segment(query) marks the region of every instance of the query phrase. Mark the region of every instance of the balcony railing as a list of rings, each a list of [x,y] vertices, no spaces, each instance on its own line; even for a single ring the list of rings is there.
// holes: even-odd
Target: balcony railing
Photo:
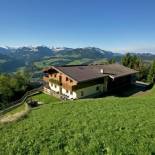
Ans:
[[[67,82],[63,82],[63,84],[60,80],[56,79],[49,77],[51,78],[44,76],[43,79],[45,82],[50,82],[54,84],[59,85],[68,90],[72,90],[77,86],[72,84],[71,84]]]
[[[50,78],[49,81],[49,82],[59,85],[63,84],[60,82],[60,80]]]

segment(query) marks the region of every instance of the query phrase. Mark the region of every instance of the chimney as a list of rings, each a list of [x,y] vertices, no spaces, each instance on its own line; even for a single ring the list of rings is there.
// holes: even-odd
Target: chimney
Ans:
[[[102,69],[100,69],[100,73],[102,73],[103,75],[104,71],[103,69]]]

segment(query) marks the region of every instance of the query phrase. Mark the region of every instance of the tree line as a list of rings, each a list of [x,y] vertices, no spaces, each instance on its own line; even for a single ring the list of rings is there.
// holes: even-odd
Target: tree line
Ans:
[[[155,82],[155,60],[152,62],[147,62],[147,63],[139,57],[135,55],[128,53],[123,57],[122,56],[121,63],[121,64],[132,69],[134,69],[140,72],[137,75],[137,80],[150,83],[150,84],[154,84]],[[114,63],[116,62],[114,58],[110,59],[108,61],[109,64]]]

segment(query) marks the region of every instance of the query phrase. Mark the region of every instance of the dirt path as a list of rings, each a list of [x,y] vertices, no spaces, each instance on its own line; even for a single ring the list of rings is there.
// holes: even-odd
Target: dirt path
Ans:
[[[30,110],[29,106],[26,104],[25,109],[21,111],[14,114],[12,114],[5,116],[5,115],[0,118],[0,123],[7,123],[15,121],[27,115]]]

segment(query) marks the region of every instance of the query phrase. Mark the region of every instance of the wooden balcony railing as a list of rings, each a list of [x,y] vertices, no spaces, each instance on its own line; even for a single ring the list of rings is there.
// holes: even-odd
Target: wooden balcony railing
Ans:
[[[77,86],[72,83],[64,82],[62,82],[58,79],[53,78],[44,76],[43,79],[45,82],[50,82],[54,84],[61,85],[64,89],[69,90],[71,90],[72,91],[74,87],[75,87]]]

